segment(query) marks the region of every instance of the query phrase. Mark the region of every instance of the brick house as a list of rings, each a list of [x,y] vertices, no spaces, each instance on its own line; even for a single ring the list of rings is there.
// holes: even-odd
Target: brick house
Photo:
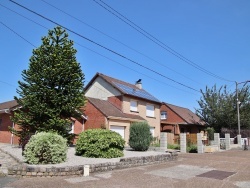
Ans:
[[[85,124],[85,130],[91,128],[104,128],[118,132],[125,140],[127,144],[129,137],[129,130],[131,122],[146,121],[150,126],[151,133],[155,137],[160,137],[160,110],[161,102],[152,95],[143,89],[140,80],[137,81],[136,84],[131,84],[105,75],[100,73],[97,73],[88,84],[85,89],[85,95],[88,99],[85,109],[85,113],[88,119]]]
[[[16,145],[19,143],[18,140],[19,138],[10,132],[8,127],[12,127],[18,130],[19,126],[10,120],[12,115],[13,117],[15,109],[19,108],[18,103],[14,100],[11,101],[9,101],[2,103],[0,103],[0,143],[8,143]],[[71,133],[79,134],[80,133],[84,130],[84,123],[86,120],[86,118],[83,113],[79,119],[71,118],[72,123],[71,126]],[[76,141],[75,139],[74,143]]]
[[[169,132],[178,135],[181,133],[191,133],[189,134],[195,133],[199,133],[205,130],[206,126],[205,122],[200,119],[197,115],[190,110],[189,109],[178,106],[177,106],[163,102],[160,109],[161,113],[161,132]]]
[[[150,126],[151,133],[155,137],[160,137],[160,110],[161,102],[142,88],[142,84],[139,82],[132,84],[98,73],[97,73],[88,84],[85,89],[86,103],[82,109],[82,115],[80,119],[71,118],[72,122],[72,129],[71,133],[79,134],[85,130],[95,128],[106,128],[118,132],[125,140],[127,144],[129,135],[129,127],[132,122],[141,122],[147,121]],[[10,118],[13,114],[14,110],[18,107],[18,103],[14,100],[3,103],[0,103],[0,142],[7,143],[18,144],[18,138],[10,133],[8,129],[8,125],[17,128],[19,127],[13,123]]]

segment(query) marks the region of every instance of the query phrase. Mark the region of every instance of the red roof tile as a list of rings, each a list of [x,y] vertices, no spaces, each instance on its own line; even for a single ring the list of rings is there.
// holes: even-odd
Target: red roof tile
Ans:
[[[87,97],[88,101],[91,103],[107,117],[114,117],[130,119],[139,120],[144,120],[143,118],[137,115],[128,114],[124,113],[108,101],[99,99],[91,98]]]
[[[200,119],[197,115],[190,110],[186,108],[170,104],[166,103],[162,103],[166,105],[182,118],[185,122],[185,123],[190,124],[194,124],[205,125],[205,122]],[[180,123],[182,123],[181,121]]]
[[[15,100],[11,100],[13,101],[9,101],[2,103],[0,103],[0,110],[9,109],[14,107],[18,105],[17,101]]]

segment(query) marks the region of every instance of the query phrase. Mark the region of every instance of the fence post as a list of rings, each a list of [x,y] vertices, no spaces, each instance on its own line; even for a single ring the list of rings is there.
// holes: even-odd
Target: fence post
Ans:
[[[218,146],[218,150],[220,150],[220,137],[219,133],[214,133],[214,144]]]
[[[163,151],[167,150],[167,133],[161,132],[160,135],[160,150]]]
[[[197,133],[197,152],[200,153],[204,153],[204,149],[202,141],[202,134],[201,133]]]
[[[240,146],[238,147],[242,147],[241,140],[241,135],[237,135],[237,144]]]
[[[180,152],[182,153],[186,153],[186,144],[187,146],[186,141],[186,133],[181,133],[180,136]]]
[[[226,148],[224,149],[229,150],[230,148],[230,134],[226,133],[225,136],[225,146]]]

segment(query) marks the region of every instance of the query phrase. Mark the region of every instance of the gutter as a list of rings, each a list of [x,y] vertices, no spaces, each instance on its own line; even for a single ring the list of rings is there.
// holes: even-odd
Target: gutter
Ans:
[[[10,109],[4,109],[0,110],[0,115],[1,113],[5,113],[9,114],[10,113]]]
[[[109,119],[118,120],[123,120],[136,121],[143,122],[147,120],[143,120],[128,118],[119,117],[111,116],[106,117]]]

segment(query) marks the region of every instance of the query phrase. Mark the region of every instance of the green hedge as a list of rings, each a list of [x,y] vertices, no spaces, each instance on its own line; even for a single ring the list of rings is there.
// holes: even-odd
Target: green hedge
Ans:
[[[41,132],[32,136],[27,144],[26,144],[24,152],[24,156],[27,163],[32,164],[55,164],[60,163],[66,161],[67,157],[67,140],[65,139],[61,136],[56,133],[50,132]]]
[[[131,124],[130,129],[129,143],[130,147],[136,151],[144,151],[148,150],[148,149],[153,138],[150,131],[150,127],[147,122],[136,122]]]
[[[124,156],[123,151],[125,142],[121,136],[117,133],[113,131],[101,129],[90,129],[81,133],[76,143],[76,155],[83,156],[83,157],[104,158],[115,158]]]

